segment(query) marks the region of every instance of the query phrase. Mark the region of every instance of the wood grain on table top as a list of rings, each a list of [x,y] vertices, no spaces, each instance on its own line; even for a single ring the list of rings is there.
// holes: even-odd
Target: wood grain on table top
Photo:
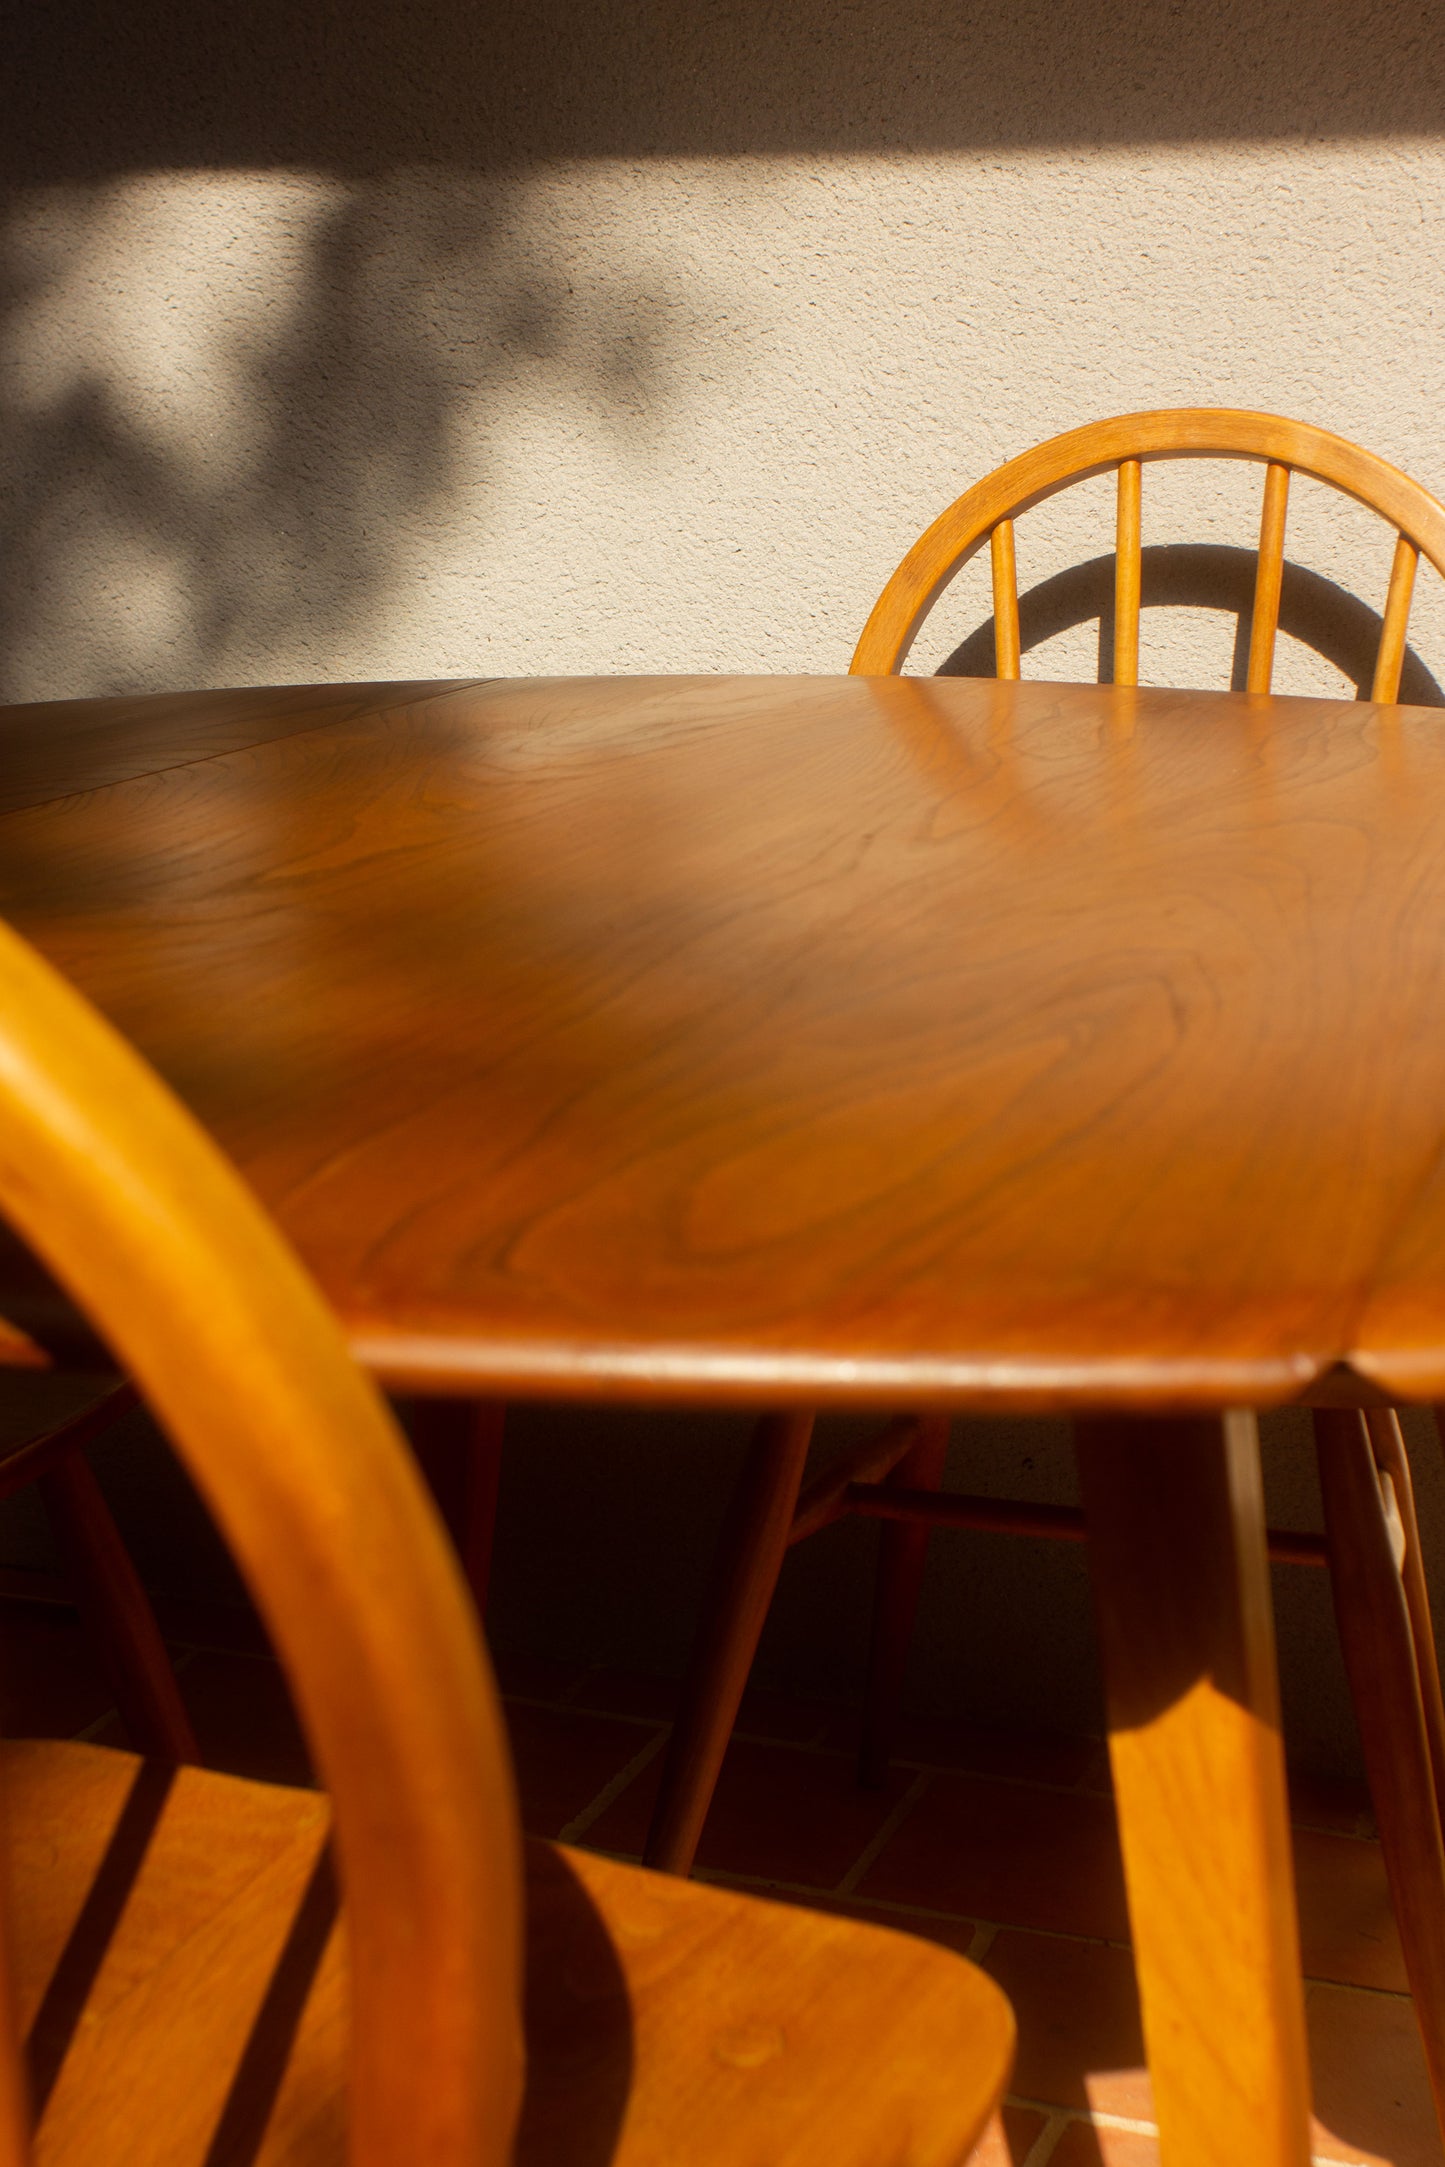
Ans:
[[[1445,717],[1370,704],[962,679],[576,679],[394,688],[319,691],[255,695],[254,736],[204,757],[198,702],[116,703],[157,772],[111,781],[102,727],[43,800],[0,817],[0,910],[100,1003],[216,1131],[337,1303],[356,1351],[391,1383],[560,1395],[982,1406],[1267,1404],[1300,1396],[1340,1362],[1392,1393],[1445,1392]]]
[[[57,701],[0,707],[0,814],[50,799],[263,743],[349,718],[381,698],[421,700],[433,693],[456,691],[454,682],[405,685],[325,685]]]

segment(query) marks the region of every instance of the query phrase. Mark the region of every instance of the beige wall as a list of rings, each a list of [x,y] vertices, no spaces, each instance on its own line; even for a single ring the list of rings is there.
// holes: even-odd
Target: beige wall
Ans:
[[[265,679],[505,672],[843,668],[872,596],[915,531],[971,478],[1058,427],[1129,406],[1197,401],[1258,405],[1315,419],[1373,446],[1445,493],[1445,157],[1445,10],[1402,6],[1025,7],[984,21],[938,2],[594,10],[553,0],[502,17],[446,0],[421,10],[347,12],[346,23],[244,10],[230,31],[138,8],[130,40],[44,77],[46,10],[35,10],[40,97],[10,158],[3,354],[8,551],[2,688],[12,697]],[[1253,481],[1192,468],[1149,478],[1146,540],[1247,547],[1257,518]],[[1389,537],[1297,491],[1292,554],[1374,603],[1384,588]],[[1227,681],[1235,627],[1229,616],[1173,607],[1146,619],[1146,671],[1189,681]],[[1107,547],[1111,512],[1099,486],[1032,518],[1020,537],[1026,585]],[[963,583],[914,666],[934,666],[988,612],[981,579]],[[1093,673],[1097,630],[1057,636],[1034,665],[1057,676]],[[1425,663],[1445,671],[1445,608],[1427,580],[1417,630]],[[1281,682],[1301,691],[1340,682],[1337,670],[1287,643]]]

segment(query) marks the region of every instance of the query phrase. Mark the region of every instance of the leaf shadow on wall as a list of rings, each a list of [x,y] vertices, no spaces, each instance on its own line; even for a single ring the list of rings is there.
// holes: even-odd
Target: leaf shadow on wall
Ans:
[[[216,458],[193,430],[142,425],[110,374],[64,356],[63,389],[0,389],[0,426],[9,445],[0,535],[0,693],[138,690],[257,677],[257,657],[275,656],[274,673],[314,678],[342,651],[363,667],[397,565],[422,563],[445,512],[481,510],[480,478],[498,461],[511,393],[540,379],[606,430],[638,431],[667,407],[670,345],[689,334],[677,293],[590,269],[591,289],[574,292],[565,250],[524,227],[531,176],[586,159],[972,156],[1076,146],[1083,158],[1122,146],[1439,137],[1445,108],[1445,9],[1406,0],[1212,0],[1199,8],[1126,0],[1109,12],[1047,0],[994,10],[922,0],[724,0],[704,9],[676,0],[541,0],[519,9],[461,0],[258,1],[244,9],[139,1],[118,11],[60,0],[11,13],[7,77],[18,89],[0,139],[0,183],[17,229],[67,196],[102,228],[127,179],[210,175],[329,188],[292,315],[271,345],[234,349],[235,416],[253,432],[244,452]],[[51,272],[22,246],[0,297],[0,327],[26,337]],[[86,277],[110,296],[115,347],[131,338],[127,263],[91,254]],[[233,235],[213,230],[217,275],[227,276]],[[462,582],[455,617],[475,604]]]
[[[526,175],[490,179],[394,176],[374,183],[285,184],[259,215],[245,204],[216,247],[215,208],[138,184],[15,193],[7,233],[8,270],[0,297],[0,432],[8,448],[0,520],[0,699],[159,688],[328,676],[337,650],[368,657],[400,563],[427,564],[439,531],[482,501],[516,405],[561,406],[603,447],[648,441],[666,407],[673,308],[641,280],[591,262],[579,273],[547,246],[529,246]],[[455,568],[458,619],[472,604],[464,568]],[[42,658],[58,651],[69,656],[65,683]]]
[[[1237,545],[1147,545],[1141,552],[1141,608],[1193,606],[1234,616],[1236,623],[1229,690],[1245,690],[1257,560],[1255,551]],[[1325,659],[1353,684],[1358,697],[1368,699],[1382,624],[1380,613],[1351,592],[1315,571],[1285,562],[1278,629]],[[1112,682],[1114,669],[1114,557],[1111,553],[1065,569],[1019,596],[1020,644],[1024,655],[1067,630],[1098,621],[1098,682]],[[968,634],[936,670],[939,675],[988,678],[995,672],[995,631],[991,617]],[[1406,650],[1399,695],[1403,704],[1445,705],[1445,691],[1412,647]]]

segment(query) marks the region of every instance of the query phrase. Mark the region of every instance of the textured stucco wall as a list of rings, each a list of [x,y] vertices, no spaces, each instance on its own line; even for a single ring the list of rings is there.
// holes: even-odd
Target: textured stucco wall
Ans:
[[[1263,406],[1321,421],[1376,448],[1445,493],[1445,154],[1445,10],[1402,6],[1070,7],[1054,0],[986,17],[940,4],[585,10],[555,0],[500,17],[441,2],[415,11],[240,12],[232,28],[140,6],[111,46],[59,43],[49,10],[32,10],[31,90],[5,152],[3,691],[11,697],[266,679],[540,671],[843,667],[872,596],[916,530],[970,479],[1054,429],[1129,406],[1200,401]],[[1250,545],[1258,481],[1194,467],[1148,478],[1146,541]],[[1388,571],[1389,537],[1361,515],[1295,492],[1291,554],[1375,604]],[[1145,670],[1187,681],[1226,681],[1235,627],[1227,614],[1177,607],[1147,616]],[[1107,548],[1112,520],[1104,484],[1033,516],[1019,538],[1025,585]],[[981,566],[914,661],[932,667],[987,613]],[[1034,667],[1062,676],[1094,671],[1096,632],[1057,636]],[[1445,608],[1424,580],[1416,640],[1425,663],[1445,670]],[[1280,683],[1303,691],[1340,677],[1287,641]]]
[[[1055,429],[1127,407],[1192,402],[1258,405],[1322,422],[1377,449],[1445,493],[1445,10],[1433,0],[1022,1],[1010,11],[918,0],[537,1],[491,11],[462,0],[211,8],[137,0],[105,21],[75,0],[14,12],[10,110],[0,137],[0,532],[0,695],[11,699],[224,682],[516,672],[843,668],[875,591],[917,530],[968,481]],[[497,1621],[507,1635],[584,1643],[609,1659],[675,1665],[737,1439],[734,1425],[636,1424],[525,1414],[511,1468]],[[965,1538],[937,1549],[915,1689],[1005,1718],[1085,1722],[1093,1716],[1081,1561],[1072,1553]],[[1230,559],[1255,539],[1258,477],[1195,465],[1146,476],[1145,543],[1203,545],[1173,568],[1175,604],[1145,613],[1145,676],[1218,685],[1231,673]],[[1325,583],[1301,587],[1277,682],[1323,691],[1367,665],[1369,617],[1341,615],[1336,588],[1379,606],[1391,538],[1362,513],[1297,487],[1289,552]],[[775,1678],[847,1689],[865,1616],[867,1532],[853,1528],[799,1555],[765,1650]],[[1285,1682],[1297,1739],[1315,1759],[1347,1756],[1349,1728],[1321,1579],[1280,1577]],[[1113,516],[1104,483],[1031,514],[1018,539],[1026,588],[1108,549]],[[1063,1440],[1047,1429],[965,1433],[970,1483],[1059,1496],[1069,1483]],[[912,665],[935,668],[988,614],[982,564],[953,591]],[[1032,671],[1094,675],[1099,631],[1064,598]],[[1417,605],[1418,693],[1445,682],[1445,601],[1427,572]],[[1298,1439],[1270,1456],[1284,1512],[1312,1510]],[[141,1479],[128,1523],[143,1544],[156,1507]],[[1430,1481],[1430,1526],[1445,1525],[1445,1482]]]

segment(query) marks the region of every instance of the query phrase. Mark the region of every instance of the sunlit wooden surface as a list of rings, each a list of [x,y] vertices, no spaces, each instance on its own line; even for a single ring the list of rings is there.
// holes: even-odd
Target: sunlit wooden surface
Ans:
[[[1266,1404],[1369,1380],[1398,1397],[1445,1392],[1445,724],[1435,712],[1333,702],[1030,683],[859,678],[562,681],[231,694],[7,711],[0,746],[29,748],[0,827],[0,909],[102,1005],[216,1132],[315,1270],[362,1358],[390,1382],[530,1393],[1006,1407]]]

